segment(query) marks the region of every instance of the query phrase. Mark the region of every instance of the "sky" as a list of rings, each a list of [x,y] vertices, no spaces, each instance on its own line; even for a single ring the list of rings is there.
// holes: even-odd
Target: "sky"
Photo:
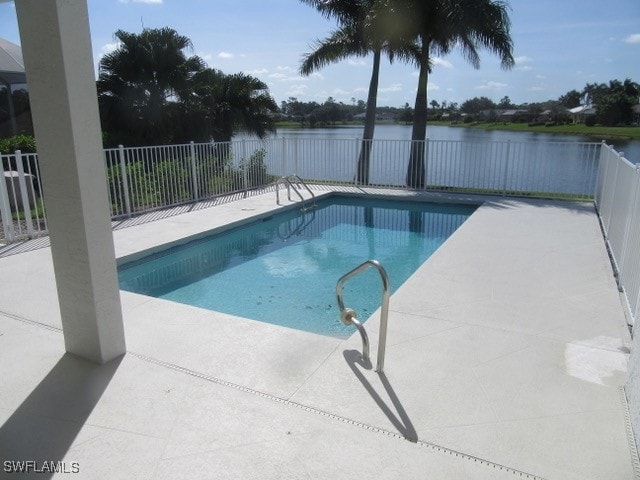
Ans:
[[[366,100],[371,71],[372,57],[356,57],[324,68],[308,77],[299,76],[298,70],[303,55],[311,51],[315,40],[325,38],[336,25],[299,0],[88,0],[89,17],[95,62],[118,45],[113,33],[118,29],[138,33],[144,28],[170,27],[191,39],[193,46],[192,54],[200,55],[209,66],[229,74],[241,72],[255,76],[267,84],[271,94],[278,103],[293,97],[301,101],[325,102],[328,97],[349,104],[356,100]],[[538,102],[555,99],[573,89],[580,90],[588,83],[630,78],[640,83],[640,0],[510,0],[511,31],[514,47],[515,67],[507,71],[501,69],[499,59],[487,52],[482,52],[480,69],[475,70],[456,52],[442,58],[435,58],[428,88],[428,101],[462,102],[473,97],[485,96],[497,102],[507,95],[516,104]],[[384,60],[380,75],[378,105],[398,107],[414,104],[417,81],[417,68],[411,65]],[[0,3],[0,37],[20,45],[14,2]]]

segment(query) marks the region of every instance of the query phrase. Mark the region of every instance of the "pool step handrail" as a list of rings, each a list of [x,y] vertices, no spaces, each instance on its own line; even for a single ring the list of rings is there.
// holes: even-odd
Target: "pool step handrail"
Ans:
[[[280,177],[274,184],[276,192],[276,203],[280,204],[279,193],[279,185],[284,184],[287,189],[287,196],[289,201],[291,201],[291,189],[295,192],[299,198],[302,204],[301,210],[305,212],[308,210],[316,207],[316,202],[315,195],[304,181],[297,175],[292,175]],[[307,207],[306,202],[299,190],[294,184],[302,185],[311,196],[312,204]]]
[[[383,266],[376,260],[368,260],[344,275],[338,281],[336,287],[337,300],[340,312],[340,319],[346,325],[354,325],[358,330],[362,338],[363,347],[362,352],[362,357],[364,362],[370,362],[369,351],[369,341],[368,336],[364,327],[356,318],[357,314],[354,310],[345,307],[343,299],[343,288],[346,281],[361,273],[371,267],[376,268],[381,277],[383,289],[382,294],[377,361],[376,372],[383,373],[386,348],[386,343],[390,289],[390,285],[389,278]]]

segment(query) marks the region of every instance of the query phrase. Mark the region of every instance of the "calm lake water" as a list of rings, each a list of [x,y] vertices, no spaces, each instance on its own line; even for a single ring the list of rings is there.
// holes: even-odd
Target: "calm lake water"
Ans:
[[[475,142],[504,142],[508,141],[517,142],[598,142],[602,140],[596,137],[530,132],[491,131],[472,128],[432,125],[427,128],[427,138],[434,140],[445,140]],[[289,138],[315,138],[340,139],[361,138],[363,126],[348,126],[346,127],[306,129],[279,129],[274,136]],[[397,140],[411,140],[411,125],[376,125],[374,139]],[[606,139],[606,143],[625,153],[625,157],[633,163],[640,163],[640,141],[636,140]]]

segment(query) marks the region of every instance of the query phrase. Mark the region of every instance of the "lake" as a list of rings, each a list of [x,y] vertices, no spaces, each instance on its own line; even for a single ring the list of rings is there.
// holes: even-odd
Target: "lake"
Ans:
[[[508,141],[517,142],[595,142],[600,141],[593,137],[573,135],[551,134],[532,132],[491,131],[471,128],[430,125],[427,129],[427,137],[432,140],[444,140],[474,142],[504,142]],[[316,128],[292,129],[280,128],[274,136],[288,138],[346,139],[361,138],[364,126],[344,126],[332,128]],[[382,124],[376,126],[374,139],[397,140],[411,140],[411,125]],[[607,139],[606,143],[625,153],[625,157],[633,163],[640,163],[640,140],[612,139]]]

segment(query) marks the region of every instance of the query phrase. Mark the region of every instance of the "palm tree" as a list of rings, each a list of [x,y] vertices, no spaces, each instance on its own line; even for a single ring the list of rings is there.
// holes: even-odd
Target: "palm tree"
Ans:
[[[387,0],[386,9],[389,13],[391,23],[398,26],[400,37],[414,39],[419,44],[420,54],[418,84],[415,103],[412,136],[412,145],[406,179],[407,186],[415,188],[425,188],[425,169],[424,162],[427,116],[427,91],[428,75],[431,70],[431,55],[447,55],[454,47],[459,47],[466,58],[474,68],[479,68],[480,60],[477,48],[485,47],[500,57],[503,68],[511,68],[514,64],[512,41],[510,35],[510,22],[507,12],[507,4],[499,0]]]
[[[97,84],[104,130],[113,136],[112,140],[126,140],[130,143],[142,144],[171,142],[179,124],[182,111],[180,102],[188,97],[193,77],[205,68],[203,60],[196,56],[187,56],[184,52],[192,47],[190,40],[169,27],[158,29],[144,29],[141,34],[130,33],[119,30],[114,34],[120,43],[117,49],[103,57],[99,64],[99,76]]]
[[[277,112],[277,106],[264,83],[258,79],[244,74],[229,75],[207,68],[203,60],[196,56],[186,56],[185,51],[192,48],[191,41],[170,28],[144,29],[140,35],[118,30],[115,35],[121,45],[100,60],[100,75],[97,83],[103,126],[108,135],[108,143],[149,144],[160,144],[190,141],[229,141],[237,130],[243,130],[262,138],[267,132],[275,130],[271,114]]]
[[[237,131],[243,131],[263,138],[267,133],[275,130],[272,114],[278,111],[277,102],[269,95],[267,85],[257,78],[241,73],[228,75],[214,69],[206,69],[197,74],[194,79],[192,93],[189,104],[196,120],[191,122],[200,131],[191,136],[201,137],[206,136],[206,141],[212,138],[217,142],[229,142]]]
[[[378,12],[378,0],[300,0],[316,8],[319,12],[328,17],[336,17],[340,26],[323,40],[316,42],[314,51],[305,55],[299,71],[303,75],[308,75],[329,64],[338,62],[352,56],[366,56],[373,52],[373,64],[366,105],[365,122],[361,146],[356,173],[356,181],[363,184],[369,183],[371,145],[374,133],[381,53],[386,53],[391,62],[397,55],[406,60],[411,60],[416,51],[410,44],[403,44],[399,47],[394,46],[384,38],[383,29],[376,24],[376,16]]]

